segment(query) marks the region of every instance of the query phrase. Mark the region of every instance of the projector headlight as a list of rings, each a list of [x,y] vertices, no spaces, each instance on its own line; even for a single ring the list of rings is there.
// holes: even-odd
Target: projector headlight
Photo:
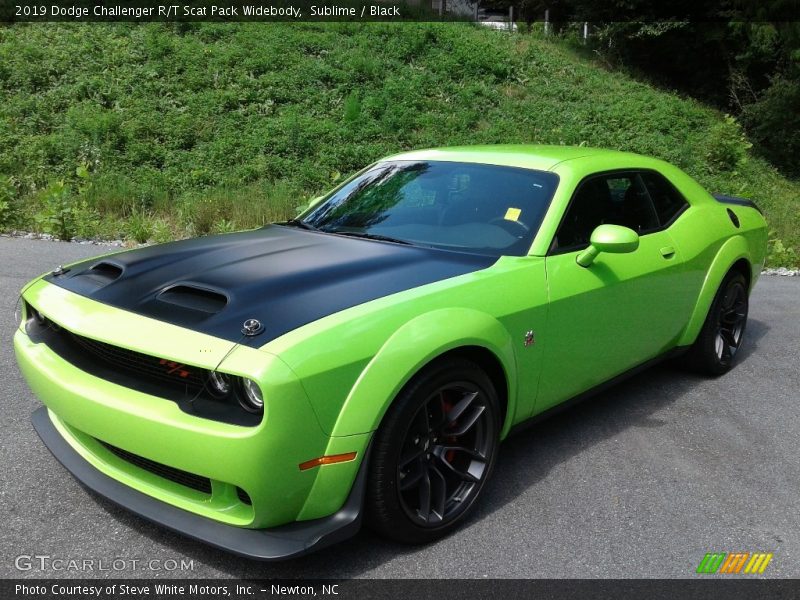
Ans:
[[[29,304],[27,305],[28,313],[28,317],[33,319],[38,325],[43,326],[46,324],[46,318],[37,310]]]
[[[212,371],[209,375],[209,387],[212,395],[219,397],[225,397],[231,392],[231,378],[226,374],[215,371]]]
[[[242,383],[242,387],[243,393],[240,397],[240,403],[243,408],[249,412],[256,413],[263,412],[264,404],[262,393],[257,383],[249,378],[243,378]]]

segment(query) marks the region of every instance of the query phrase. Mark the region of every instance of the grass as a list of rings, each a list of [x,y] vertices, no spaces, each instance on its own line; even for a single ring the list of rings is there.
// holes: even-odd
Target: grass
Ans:
[[[47,228],[48,186],[59,179],[67,182],[67,192],[81,207],[72,212],[73,228],[100,237],[157,240],[251,227],[293,215],[299,205],[375,159],[404,149],[471,143],[520,143],[579,144],[627,150],[664,158],[683,168],[712,191],[751,197],[763,207],[781,248],[781,262],[796,262],[800,241],[800,183],[786,179],[762,159],[752,156],[736,122],[697,102],[610,71],[562,43],[528,35],[511,35],[464,24],[328,24],[183,23],[179,24],[35,24],[0,28],[0,209],[0,227]],[[78,177],[76,167],[84,168],[89,177]]]

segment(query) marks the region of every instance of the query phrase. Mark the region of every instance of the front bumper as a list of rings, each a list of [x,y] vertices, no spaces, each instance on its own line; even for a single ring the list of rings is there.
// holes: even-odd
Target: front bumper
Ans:
[[[13,339],[19,368],[35,395],[46,405],[46,424],[38,418],[38,431],[55,430],[43,438],[56,456],[87,486],[159,523],[241,554],[262,558],[291,556],[330,537],[334,523],[347,535],[358,522],[347,507],[371,434],[333,438],[322,431],[300,381],[277,355],[241,346],[232,352],[228,342],[101,304],[40,280],[25,290],[24,299],[61,328],[104,342],[119,345],[121,339],[127,349],[164,357],[185,364],[213,369],[227,353],[225,364],[231,373],[257,380],[265,395],[265,415],[257,426],[242,426],[203,418],[182,411],[175,402],[127,387],[111,379],[92,375],[29,336],[21,326]],[[299,464],[322,455],[357,452],[357,460],[301,470]],[[272,542],[260,551],[266,532],[278,531],[292,541],[290,549]],[[186,487],[185,477],[202,485]],[[215,535],[234,542],[215,542]],[[84,465],[78,470],[72,467],[76,462]],[[61,457],[76,456],[68,463]]]
[[[123,484],[97,470],[76,451],[59,433],[46,407],[41,407],[32,414],[34,428],[48,449],[81,484],[121,506],[149,520],[186,536],[239,555],[265,561],[285,559],[305,554],[343,540],[355,534],[361,525],[367,461],[363,460],[348,499],[339,511],[327,517],[308,521],[293,523],[269,529],[247,529],[218,522],[169,505]]]

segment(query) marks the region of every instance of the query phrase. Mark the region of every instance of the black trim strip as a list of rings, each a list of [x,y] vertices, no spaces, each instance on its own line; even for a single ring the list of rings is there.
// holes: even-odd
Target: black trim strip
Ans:
[[[729,204],[749,207],[753,208],[763,215],[762,211],[752,200],[744,198],[719,194],[712,194],[715,199],[719,202],[725,204]]]
[[[269,529],[249,529],[223,524],[164,503],[125,485],[100,472],[76,452],[59,433],[50,419],[47,409],[43,405],[32,414],[33,426],[48,449],[63,466],[85,487],[150,521],[188,537],[247,558],[266,561],[282,560],[306,554],[344,540],[356,534],[361,527],[369,450],[368,446],[349,496],[341,509],[328,517],[289,524]]]

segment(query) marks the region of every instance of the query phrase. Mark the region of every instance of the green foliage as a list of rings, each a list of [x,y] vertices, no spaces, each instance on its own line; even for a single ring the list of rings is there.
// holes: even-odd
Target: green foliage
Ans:
[[[133,211],[127,219],[125,229],[126,237],[140,243],[145,243],[150,239],[153,233],[153,220],[151,216],[143,210]]]
[[[222,219],[216,223],[212,229],[213,233],[218,234],[231,233],[236,231],[240,228],[237,227],[235,222],[224,219]]]
[[[736,170],[747,158],[747,154],[752,145],[747,139],[741,127],[731,115],[725,115],[723,120],[713,125],[709,132],[706,142],[706,162],[709,169],[723,172]]]
[[[151,239],[156,243],[164,243],[173,240],[176,236],[168,220],[164,218],[155,218],[152,223],[152,234]]]
[[[358,119],[361,111],[361,103],[356,93],[352,93],[345,98],[344,107],[344,120],[347,122],[353,122]]]
[[[800,266],[800,259],[795,248],[787,247],[782,240],[774,236],[774,232],[771,232],[768,244],[768,253],[766,262],[767,266],[773,267],[784,266],[789,267]]]
[[[88,203],[86,199],[80,198],[76,200],[72,209],[72,214],[74,221],[74,230],[75,236],[85,239],[91,239],[97,236],[98,231],[100,224],[100,216],[96,209]]]
[[[86,165],[82,164],[76,168],[75,173],[78,179],[77,190],[74,194],[68,184],[61,180],[52,183],[39,194],[40,204],[40,211],[34,215],[34,221],[40,231],[50,234],[62,240],[69,240],[74,237],[91,238],[95,236],[100,222],[100,216],[96,209],[87,202],[85,195],[91,187],[90,174]]]
[[[584,52],[538,34],[512,35],[462,23],[276,23],[98,24],[48,23],[5,27],[0,36],[0,173],[14,173],[16,217],[23,228],[38,213],[43,227],[82,237],[93,228],[98,236],[156,240],[259,226],[296,215],[298,208],[349,174],[383,156],[409,149],[459,144],[526,143],[590,145],[654,155],[679,165],[712,191],[752,197],[763,207],[778,238],[790,249],[800,246],[799,185],[781,176],[761,158],[750,156],[738,125],[696,101],[644,84],[621,72],[610,72]],[[41,191],[63,179],[65,200]]]
[[[800,82],[779,78],[771,85],[758,100],[745,106],[742,117],[754,141],[762,151],[774,164],[783,166],[786,170],[800,177]]]
[[[0,176],[0,230],[4,230],[10,226],[15,215],[14,206],[14,202],[16,190],[10,177],[4,177]]]
[[[53,235],[62,240],[70,240],[75,232],[75,220],[68,186],[62,180],[53,183],[44,190],[41,195],[42,209],[35,217],[37,224],[42,231]]]

